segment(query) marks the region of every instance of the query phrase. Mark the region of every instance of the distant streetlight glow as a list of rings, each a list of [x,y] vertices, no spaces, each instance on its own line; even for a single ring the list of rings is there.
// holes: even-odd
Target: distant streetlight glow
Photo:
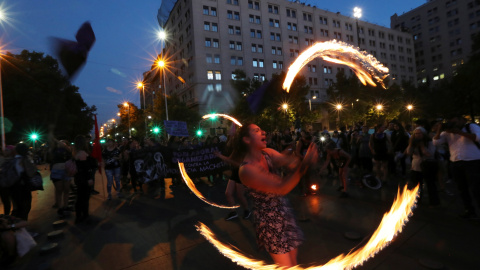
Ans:
[[[286,110],[288,109],[288,104],[284,103],[283,102],[282,107],[285,111]]]
[[[128,103],[126,101],[123,105],[125,106],[123,107],[128,107],[128,116],[127,114],[128,120],[129,136],[130,139],[131,137],[131,128],[130,124],[131,126],[130,119],[130,107]]]
[[[157,62],[157,66],[161,68],[165,67],[165,61],[163,60],[158,60]]]
[[[158,39],[163,41],[166,40],[167,36],[166,32],[163,30],[159,30],[161,31],[158,31],[157,35]]]
[[[142,82],[138,82],[137,84],[137,88],[142,89],[143,93],[143,108],[144,112],[146,110],[145,93],[145,84]],[[145,125],[145,136],[147,137],[148,134],[146,133],[148,132],[147,127],[147,120],[146,118],[144,119]]]
[[[343,105],[339,103],[335,105],[335,109],[337,110],[337,126],[341,125],[340,124],[340,112],[343,108]]]
[[[413,105],[409,104],[408,106],[407,104],[407,110],[411,111],[413,109]]]
[[[353,9],[354,13],[353,16],[358,19],[362,17],[362,9],[358,7],[356,7]]]
[[[379,111],[383,109],[383,105],[379,104],[377,106],[376,104],[376,109]]]

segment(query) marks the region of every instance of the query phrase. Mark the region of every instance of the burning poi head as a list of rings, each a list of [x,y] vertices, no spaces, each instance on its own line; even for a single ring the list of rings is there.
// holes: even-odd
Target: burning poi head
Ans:
[[[351,68],[358,78],[364,85],[369,84],[373,86],[377,86],[372,79],[372,77],[384,87],[383,81],[388,75],[388,68],[384,66],[374,57],[366,52],[362,52],[348,44],[340,41],[333,40],[331,41],[317,43],[310,47],[301,54],[298,57],[290,67],[282,87],[288,92],[293,81],[298,72],[310,61],[317,57],[321,57],[328,62],[346,65]]]

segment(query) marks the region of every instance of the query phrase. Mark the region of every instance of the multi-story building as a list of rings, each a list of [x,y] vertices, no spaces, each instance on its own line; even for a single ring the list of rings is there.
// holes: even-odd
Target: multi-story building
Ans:
[[[434,86],[441,82],[443,79],[455,74],[457,68],[467,60],[472,47],[472,36],[480,32],[480,1],[476,0],[431,0],[426,3],[401,15],[394,14],[391,18],[391,28],[412,34],[414,44],[418,84],[427,84]]]
[[[287,71],[289,66],[299,54],[314,43],[335,39],[359,46],[390,68],[393,82],[415,81],[415,70],[412,38],[410,34],[376,25],[337,13],[330,12],[317,7],[285,0],[194,0],[179,0],[165,3],[169,11],[162,6],[159,11],[159,22],[169,35],[165,52],[165,56],[170,56],[172,73],[167,73],[167,94],[175,93],[190,106],[198,108],[201,114],[210,111],[227,112],[237,103],[238,95],[231,86],[232,73],[237,69],[243,69],[249,77],[262,81],[271,78],[272,74]],[[344,70],[347,75],[355,76],[347,67],[329,63],[320,59],[314,59],[300,72],[306,79],[311,88],[310,94],[306,97],[307,107],[309,98],[312,105],[327,101],[326,90],[335,80],[338,70]],[[158,74],[152,70],[153,75]]]

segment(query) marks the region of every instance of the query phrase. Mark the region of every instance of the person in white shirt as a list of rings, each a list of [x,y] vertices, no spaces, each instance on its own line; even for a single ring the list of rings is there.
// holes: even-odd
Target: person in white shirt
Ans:
[[[447,142],[450,153],[450,159],[452,166],[452,174],[453,178],[457,183],[466,212],[461,215],[462,218],[477,219],[478,217],[476,213],[474,204],[472,201],[472,197],[475,202],[477,207],[480,207],[480,148],[475,144],[480,142],[480,127],[475,124],[466,124],[466,119],[461,116],[454,116],[448,122],[438,129],[436,134],[433,138],[433,144],[436,146]]]

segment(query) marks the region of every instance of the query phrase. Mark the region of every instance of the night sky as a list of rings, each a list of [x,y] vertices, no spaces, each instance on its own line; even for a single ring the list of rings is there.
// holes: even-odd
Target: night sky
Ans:
[[[90,21],[96,36],[96,42],[92,48],[86,65],[75,78],[72,83],[80,88],[79,91],[87,104],[96,106],[100,125],[115,116],[118,111],[117,105],[125,101],[131,101],[140,107],[140,101],[135,82],[141,79],[143,72],[149,70],[155,57],[160,50],[160,44],[156,37],[156,33],[159,29],[156,17],[162,0],[143,0],[139,1],[115,0],[41,0],[0,0],[0,7],[5,10],[9,20],[0,24],[0,48],[13,53],[19,53],[24,49],[53,55],[49,41],[49,37],[56,37],[74,40],[74,36],[79,27],[86,21]],[[344,15],[351,15],[355,6],[361,7],[363,11],[362,20],[388,27],[390,26],[390,16],[395,13],[401,14],[414,8],[426,2],[425,0],[338,0],[334,1],[304,0],[306,4],[315,5],[319,8],[335,12],[339,11]]]

